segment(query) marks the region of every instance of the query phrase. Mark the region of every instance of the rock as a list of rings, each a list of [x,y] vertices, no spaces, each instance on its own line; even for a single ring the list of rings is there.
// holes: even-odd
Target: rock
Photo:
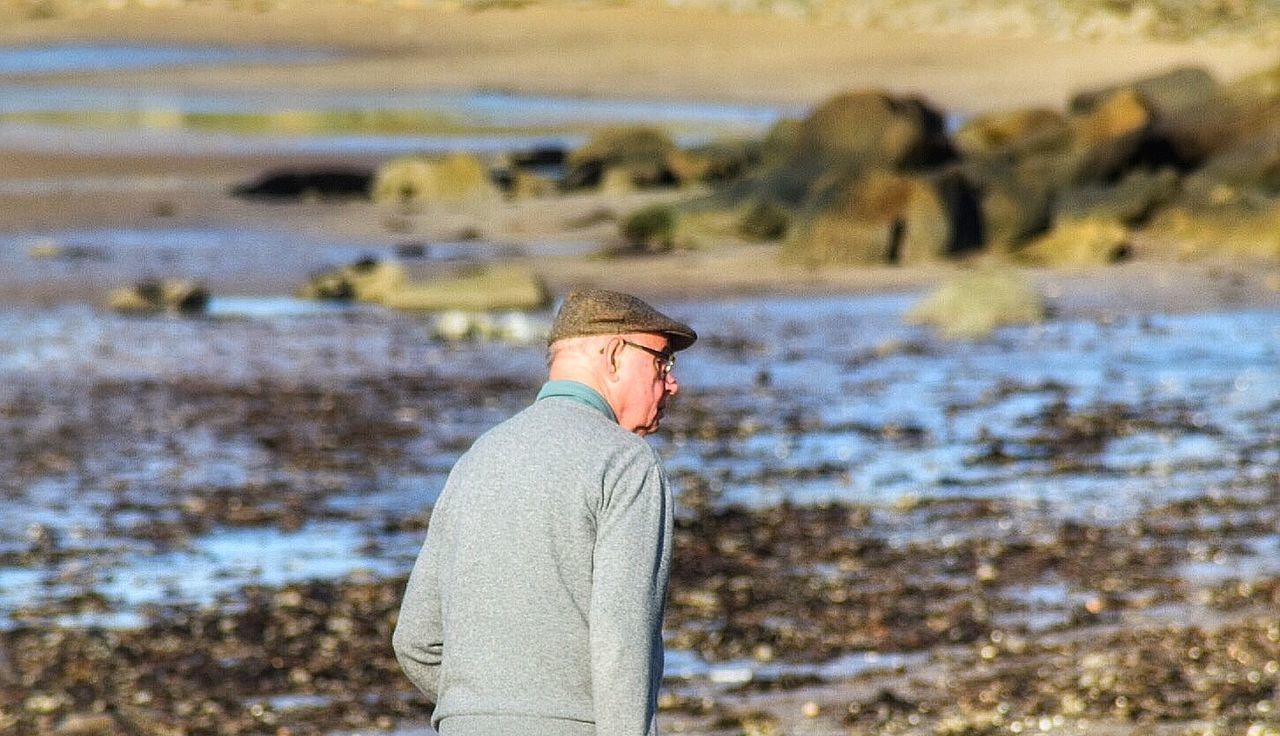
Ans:
[[[1186,191],[1193,200],[1215,202],[1227,198],[1236,199],[1273,200],[1280,196],[1280,117],[1266,132],[1225,148],[1205,162],[1203,166],[1186,179]],[[1231,195],[1224,195],[1224,191],[1230,189]]]
[[[490,202],[500,198],[500,192],[491,179],[488,168],[474,155],[457,153],[440,158],[430,158],[422,156],[405,156],[388,161],[376,170],[371,187],[371,196],[375,202],[386,204],[394,203],[421,204],[436,202]]]
[[[108,297],[107,302],[109,308],[117,312],[135,314],[151,314],[164,312],[186,314],[194,314],[201,313],[207,308],[210,295],[206,287],[198,282],[187,280],[162,280],[154,279],[141,281],[132,286],[113,291]]]
[[[980,116],[964,123],[954,135],[955,146],[965,156],[999,155],[1016,157],[1030,152],[1062,149],[1070,143],[1070,130],[1066,116],[1056,111],[1039,108],[1026,109]]]
[[[39,715],[49,715],[55,713],[66,705],[67,698],[62,694],[52,695],[37,692],[30,695],[23,702],[23,707],[27,712]]]
[[[1092,112],[1120,92],[1133,93],[1143,101],[1146,107],[1159,117],[1166,117],[1203,104],[1213,99],[1220,91],[1218,83],[1206,69],[1196,66],[1176,68],[1121,85],[1074,94],[1069,103],[1070,112],[1078,114]]]
[[[452,342],[470,339],[475,336],[477,329],[472,314],[459,309],[449,309],[438,314],[433,321],[433,334],[439,339]]]
[[[667,158],[676,151],[676,147],[666,133],[658,129],[645,126],[633,126],[606,129],[597,134],[583,146],[569,153],[565,162],[566,170],[561,184],[566,190],[600,187],[608,170],[623,172],[615,175],[629,181],[631,186],[639,188],[675,184],[677,179],[668,167]]]
[[[1050,177],[1037,170],[1031,161],[1020,166],[998,158],[982,157],[962,163],[956,170],[973,185],[977,197],[982,224],[982,239],[988,249],[999,251],[1008,251],[1048,228],[1052,218],[1053,185]]]
[[[1266,205],[1252,206],[1236,201],[1215,206],[1203,205],[1192,208],[1184,205],[1172,207],[1158,214],[1148,226],[1147,232],[1159,238],[1176,244],[1176,255],[1183,258],[1198,258],[1208,256],[1225,256],[1274,262],[1280,259],[1280,201]]]
[[[248,183],[237,185],[231,189],[231,194],[238,197],[279,201],[305,199],[366,199],[369,195],[372,173],[366,169],[335,168],[310,170],[281,170],[271,171]]]
[[[98,261],[107,260],[107,254],[101,249],[93,246],[74,244],[65,244],[51,238],[40,238],[31,244],[27,249],[30,258],[43,260],[80,261]]]
[[[597,187],[600,192],[607,195],[625,195],[635,192],[638,187],[633,170],[623,167],[609,167],[602,173]]]
[[[1215,93],[1203,99],[1173,108],[1158,108],[1154,135],[1167,147],[1171,159],[1182,171],[1195,168],[1217,153],[1265,132],[1280,118],[1280,66],[1274,70],[1244,77],[1224,87],[1217,87]]]
[[[476,312],[485,312],[499,310],[528,310],[544,308],[550,302],[550,296],[541,279],[529,268],[518,265],[495,264],[450,278],[443,278],[431,281],[409,283],[387,295],[381,302],[393,309],[428,311],[457,310]]]
[[[509,193],[512,198],[518,200],[548,197],[558,193],[558,185],[551,179],[536,173],[522,170],[517,170],[512,174],[509,187]]]
[[[406,241],[395,245],[395,252],[397,257],[403,259],[419,259],[426,258],[430,251],[430,244],[418,241]]]
[[[537,321],[524,312],[510,311],[494,316],[487,312],[471,312],[455,309],[451,309],[438,314],[433,321],[433,334],[439,339],[451,342],[474,340],[496,340],[525,345],[545,341],[550,329],[549,324]]]
[[[507,164],[511,167],[519,169],[527,169],[541,167],[551,167],[564,165],[567,155],[565,149],[558,146],[542,146],[529,149],[511,152],[506,155]]]
[[[407,281],[403,265],[393,261],[381,261],[371,258],[363,258],[349,265],[313,276],[298,292],[300,298],[332,300],[351,300],[367,302],[384,302],[388,295],[400,289]]]
[[[934,326],[945,337],[959,339],[988,336],[996,327],[1040,322],[1046,316],[1046,308],[1042,298],[1028,282],[1016,272],[1008,270],[984,270],[965,273],[926,297],[910,309],[905,318],[911,323]]]
[[[119,732],[121,725],[108,713],[79,713],[67,716],[54,729],[55,736],[113,736]]]
[[[800,124],[796,137],[794,155],[800,158],[814,158],[828,162],[847,161],[862,167],[881,167],[890,169],[923,168],[940,164],[954,157],[954,152],[946,136],[944,119],[941,114],[919,98],[893,96],[880,91],[862,91],[841,94],[829,99],[817,108]]]
[[[684,185],[703,182],[724,182],[740,176],[759,163],[760,157],[759,144],[747,141],[721,141],[691,148],[673,150],[666,158],[667,167],[679,184]]]
[[[947,136],[942,115],[920,99],[892,96],[876,90],[841,94],[826,101],[801,122],[785,121],[776,124],[759,148],[759,164],[719,189],[710,199],[712,204],[736,212],[763,200],[813,220],[813,214],[829,208],[834,192],[873,170],[904,172],[935,168],[956,158]],[[845,230],[867,230],[865,223]],[[879,231],[883,228],[872,224],[870,231]]]
[[[1143,145],[1151,136],[1155,118],[1138,94],[1130,90],[1122,90],[1107,97],[1086,113],[1071,119],[1072,139],[1071,148],[1062,161],[1061,183],[1072,185],[1114,179],[1133,164]]]
[[[931,262],[969,250],[979,243],[977,200],[961,178],[953,174],[929,179],[877,170],[833,189],[826,197],[827,202],[799,223],[783,246],[783,260],[816,266],[827,264],[858,265],[896,263],[905,264]]]
[[[799,139],[802,126],[802,120],[784,118],[773,124],[760,144],[759,155],[762,165],[775,165],[781,163],[794,154]]]
[[[1049,266],[1079,266],[1111,264],[1126,258],[1130,249],[1130,237],[1128,229],[1118,219],[1105,217],[1085,217],[1080,219],[1068,218],[1061,221],[1049,232],[1017,252],[1018,259],[1025,263]]]
[[[1117,183],[1084,185],[1061,193],[1058,199],[1056,210],[1058,216],[1076,219],[1095,217],[1112,219],[1127,225],[1142,224],[1159,207],[1173,200],[1179,190],[1179,177],[1176,171],[1169,167],[1157,171],[1133,170]]]

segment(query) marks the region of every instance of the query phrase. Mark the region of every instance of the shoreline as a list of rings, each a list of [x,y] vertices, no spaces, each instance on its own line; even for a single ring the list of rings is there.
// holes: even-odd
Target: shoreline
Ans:
[[[339,91],[494,89],[528,94],[815,105],[837,91],[878,87],[922,95],[951,114],[1032,105],[1063,106],[1071,93],[1190,63],[1203,64],[1222,81],[1280,62],[1280,52],[1253,46],[1011,38],[877,31],[749,13],[739,14],[646,3],[603,7],[540,5],[486,10],[322,4],[254,12],[211,6],[99,9],[54,19],[22,19],[11,6],[0,11],[0,44],[94,42],[258,45],[334,48],[350,52],[335,59],[302,64],[278,62],[15,77],[12,84],[206,91],[320,90]],[[928,289],[967,266],[959,264],[922,268],[825,268],[818,272],[766,262],[773,247],[722,243],[673,255],[620,259],[537,255],[539,242],[588,242],[602,248],[616,238],[616,218],[639,206],[675,195],[674,191],[619,196],[591,195],[510,202],[484,212],[435,211],[407,218],[368,203],[268,204],[234,200],[226,190],[272,169],[352,165],[372,168],[390,156],[371,154],[78,153],[70,150],[29,150],[0,144],[9,164],[0,176],[0,232],[19,235],[116,228],[142,231],[193,228],[280,232],[296,239],[339,240],[391,249],[398,242],[447,240],[462,231],[478,231],[497,247],[520,245],[555,292],[586,284],[643,289],[656,298],[737,295],[863,293]],[[1123,311],[1192,311],[1271,306],[1280,301],[1280,263],[1186,262],[1145,258],[1139,243],[1134,263],[1086,270],[1028,272],[1064,314],[1110,314]],[[97,302],[100,292],[138,278],[126,272],[97,288],[67,286],[67,282],[8,284],[0,301],[11,303]],[[266,277],[256,288],[291,294],[300,276]],[[603,212],[605,221],[587,228],[574,223]]]

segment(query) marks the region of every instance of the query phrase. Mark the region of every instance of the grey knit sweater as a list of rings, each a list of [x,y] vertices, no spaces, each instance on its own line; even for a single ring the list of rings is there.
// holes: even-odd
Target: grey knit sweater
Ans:
[[[458,460],[432,513],[426,541],[409,580],[392,643],[405,674],[436,704],[432,721],[444,736],[562,735],[637,736],[655,734],[656,699],[662,672],[661,632],[671,551],[672,500],[655,450],[596,409],[568,398],[544,398],[485,434]]]

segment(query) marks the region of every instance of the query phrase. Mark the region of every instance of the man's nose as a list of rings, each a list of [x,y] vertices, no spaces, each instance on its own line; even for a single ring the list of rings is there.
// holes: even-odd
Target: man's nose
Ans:
[[[679,383],[677,378],[670,372],[666,377],[665,391],[670,395],[675,395],[679,389]]]

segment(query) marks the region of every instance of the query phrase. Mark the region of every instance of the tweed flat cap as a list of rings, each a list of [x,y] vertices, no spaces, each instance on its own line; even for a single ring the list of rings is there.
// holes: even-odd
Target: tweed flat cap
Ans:
[[[599,289],[586,289],[572,292],[565,299],[553,322],[548,339],[549,343],[566,338],[608,334],[647,333],[661,334],[668,339],[670,348],[674,351],[685,350],[697,340],[697,334],[691,327],[660,312],[639,298],[627,294]]]

